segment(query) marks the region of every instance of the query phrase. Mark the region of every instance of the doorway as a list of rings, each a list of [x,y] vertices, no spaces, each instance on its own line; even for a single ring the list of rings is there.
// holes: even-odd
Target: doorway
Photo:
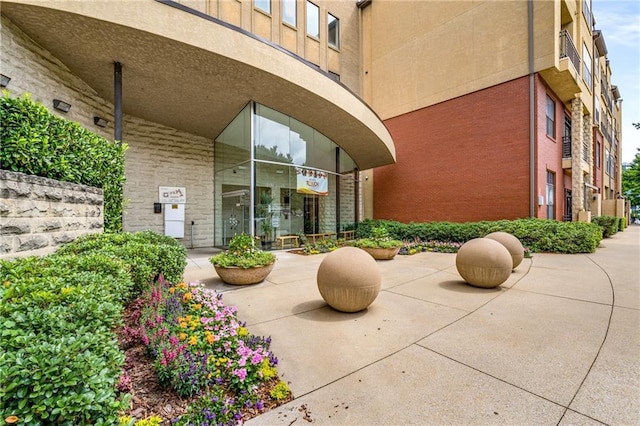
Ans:
[[[317,234],[319,231],[319,196],[315,195],[305,195],[304,198],[303,210],[304,214],[304,234]]]
[[[572,221],[572,191],[569,189],[565,189],[564,192],[565,206],[565,210],[564,208],[565,213],[563,216],[563,221],[568,221],[568,222]]]

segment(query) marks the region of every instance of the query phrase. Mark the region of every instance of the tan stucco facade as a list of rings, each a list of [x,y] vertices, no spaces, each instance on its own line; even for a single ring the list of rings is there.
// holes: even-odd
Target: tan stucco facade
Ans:
[[[3,1],[2,13],[61,61],[105,99],[113,99],[113,60],[123,64],[124,111],[129,114],[208,138],[215,138],[241,109],[251,100],[264,104],[297,119],[318,130],[344,148],[362,169],[392,163],[395,158],[393,142],[384,125],[372,109],[349,90],[295,55],[254,36],[168,4],[151,0],[112,3],[105,1],[46,1],[28,0],[17,2]],[[317,56],[326,69],[329,55],[325,52]],[[78,37],[69,37],[69,33],[57,28],[73,28]],[[248,25],[245,17],[244,6],[241,12],[243,26]],[[249,10],[249,16],[259,12]]]

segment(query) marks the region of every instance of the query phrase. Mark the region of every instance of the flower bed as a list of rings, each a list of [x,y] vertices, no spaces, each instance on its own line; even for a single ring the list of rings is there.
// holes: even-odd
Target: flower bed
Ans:
[[[197,283],[172,285],[161,278],[140,297],[139,328],[127,330],[128,334],[138,336],[146,346],[161,384],[171,388],[180,396],[186,398],[198,396],[181,417],[173,420],[173,424],[181,425],[194,424],[240,424],[246,417],[256,415],[274,401],[264,401],[264,394],[273,400],[291,399],[287,384],[277,380],[277,359],[269,349],[270,339],[251,335],[243,324],[237,319],[235,307],[225,306],[221,299],[222,295]]]

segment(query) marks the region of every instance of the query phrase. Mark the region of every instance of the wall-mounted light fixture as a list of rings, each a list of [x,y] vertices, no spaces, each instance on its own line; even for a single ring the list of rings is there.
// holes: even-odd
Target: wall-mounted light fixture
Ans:
[[[54,108],[58,110],[66,113],[69,112],[70,108],[71,108],[71,104],[68,103],[58,99],[53,99],[53,104]]]
[[[108,122],[107,120],[103,118],[98,116],[94,116],[94,124],[100,127],[104,127],[103,128],[107,126]]]
[[[7,87],[11,79],[11,78],[3,74],[0,74],[0,86],[4,88]]]

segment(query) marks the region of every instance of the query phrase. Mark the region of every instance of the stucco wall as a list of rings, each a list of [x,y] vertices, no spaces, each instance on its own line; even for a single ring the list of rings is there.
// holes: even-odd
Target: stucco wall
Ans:
[[[363,47],[365,100],[369,102],[383,119],[390,118],[524,76],[528,74],[528,38],[527,1],[403,1],[373,1],[366,11],[363,27],[372,31],[364,34]],[[539,70],[553,66],[557,60],[556,53],[559,5],[553,2],[534,2],[534,67]]]
[[[103,213],[103,193],[102,189],[13,172],[0,169],[0,258],[5,259],[24,256],[49,254],[59,246],[87,233],[102,232],[104,220]]]
[[[125,168],[127,181],[124,188],[124,196],[127,200],[123,221],[125,231],[136,231],[148,229],[164,233],[163,214],[153,214],[153,203],[158,201],[158,186],[186,186],[187,196],[184,245],[191,246],[191,221],[195,222],[193,240],[193,247],[204,247],[213,245],[213,141],[125,114],[123,126],[123,140],[128,146]],[[7,90],[15,96],[27,93],[55,113],[67,119],[78,122],[84,127],[108,139],[113,139],[113,105],[71,72],[62,62],[32,40],[6,17],[2,17],[2,45],[1,54],[2,72],[12,78]],[[52,101],[55,97],[72,104],[71,110],[65,114],[52,109]],[[106,128],[97,127],[92,121],[95,114],[110,121]],[[125,107],[126,112],[126,93],[124,93]]]

